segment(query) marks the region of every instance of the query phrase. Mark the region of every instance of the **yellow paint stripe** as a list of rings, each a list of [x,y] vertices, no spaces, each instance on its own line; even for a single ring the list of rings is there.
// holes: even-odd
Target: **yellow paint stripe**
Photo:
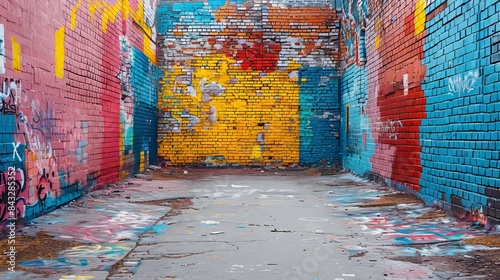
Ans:
[[[11,37],[12,45],[12,56],[13,70],[16,72],[20,72],[21,70],[21,47],[17,40],[14,36]]]
[[[144,34],[143,37],[143,52],[151,61],[153,63],[156,65],[156,55],[152,45],[154,44],[150,39],[148,35]]]
[[[426,1],[424,0],[418,0],[416,4],[414,20],[415,30],[415,35],[419,35],[421,33],[425,30],[425,26],[426,16],[425,11]]]
[[[65,26],[63,26],[55,32],[55,53],[54,51],[55,57],[55,61],[54,65],[55,69],[55,75],[60,78],[62,79],[64,77],[64,73],[65,51]]]
[[[142,151],[140,153],[140,172],[144,172],[145,170],[145,153],[146,152]]]
[[[71,26],[71,30],[75,30],[76,26],[76,14],[81,5],[81,0],[79,0],[75,7],[71,10],[70,20]]]

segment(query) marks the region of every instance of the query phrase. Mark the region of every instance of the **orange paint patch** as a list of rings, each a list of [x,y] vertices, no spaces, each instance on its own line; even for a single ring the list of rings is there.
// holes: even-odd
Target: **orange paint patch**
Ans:
[[[319,33],[327,33],[331,31],[331,29],[327,27],[328,23],[334,24],[337,19],[336,12],[335,10],[316,8],[285,8],[273,7],[269,9],[268,22],[276,32],[288,32],[292,35],[298,35],[303,38],[313,38],[311,39],[319,38]]]

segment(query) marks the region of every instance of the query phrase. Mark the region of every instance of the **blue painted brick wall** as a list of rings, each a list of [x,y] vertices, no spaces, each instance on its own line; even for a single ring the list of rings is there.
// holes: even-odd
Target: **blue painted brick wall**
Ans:
[[[335,68],[329,68],[309,67],[299,69],[300,101],[300,162],[308,164],[316,163],[322,160],[327,160],[333,162],[340,160],[339,137],[340,127],[339,78],[335,76],[338,72]]]
[[[156,164],[157,160],[157,128],[158,124],[156,107],[158,98],[158,86],[157,82],[161,76],[160,69],[151,63],[147,57],[137,48],[132,48],[134,59],[131,76],[131,85],[133,89],[134,101],[133,133],[134,137],[133,147],[134,153],[134,173],[145,171],[140,169],[140,163],[143,162],[146,164],[145,169],[150,164]],[[141,152],[143,152],[145,158],[141,158]]]
[[[354,64],[348,67],[341,80],[341,116],[343,121],[341,123],[341,140],[342,162],[344,167],[358,174],[362,175],[371,170],[372,166],[370,160],[374,154],[375,146],[370,127],[370,121],[365,111],[365,106],[367,102],[368,93],[367,88],[367,79],[365,66],[356,66]],[[349,130],[346,129],[346,106],[349,105]]]
[[[427,65],[427,75],[423,87],[427,101],[427,119],[423,119],[420,131],[422,150],[421,161],[423,169],[421,179],[421,196],[429,203],[443,198],[454,207],[464,208],[468,210],[479,209],[487,219],[498,222],[500,218],[494,208],[486,202],[488,198],[493,198],[494,191],[500,188],[499,168],[500,128],[500,83],[499,78],[500,64],[491,64],[491,37],[499,32],[500,0],[483,0],[461,1],[448,1],[448,7],[426,23],[427,34],[424,50],[425,57],[423,63]],[[427,8],[428,14],[441,3],[432,3]]]

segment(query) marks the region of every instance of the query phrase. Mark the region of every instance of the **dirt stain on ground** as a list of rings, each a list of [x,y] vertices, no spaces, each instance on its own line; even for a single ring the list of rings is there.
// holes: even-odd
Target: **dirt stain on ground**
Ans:
[[[321,165],[310,167],[303,167],[299,165],[293,165],[291,166],[265,166],[261,167],[251,166],[227,167],[209,168],[202,168],[188,167],[184,168],[178,167],[171,167],[158,170],[150,170],[144,174],[148,176],[152,176],[152,180],[168,180],[185,179],[192,180],[199,179],[211,176],[230,175],[234,175],[271,176],[295,176],[306,175],[311,176],[334,175],[348,173],[339,165]]]
[[[492,235],[481,236],[468,239],[464,239],[464,243],[472,245],[482,245],[492,247],[498,247],[500,248],[500,234],[490,234]],[[498,255],[498,260],[500,264],[500,255]],[[500,253],[500,249],[499,250]]]
[[[192,207],[190,207],[194,204],[192,203],[191,198],[184,197],[181,197],[177,198],[172,198],[156,200],[148,201],[136,201],[135,203],[150,205],[168,206],[172,208],[171,209],[164,217],[169,217],[176,216],[181,214],[183,209],[192,209]]]
[[[482,250],[470,252],[466,254],[461,254],[453,256],[429,256],[407,257],[396,257],[391,259],[395,260],[428,265],[433,267],[438,271],[447,271],[460,279],[482,279],[497,280],[500,273],[500,249],[494,250]],[[450,275],[447,279],[448,279],[452,276]]]
[[[443,217],[448,217],[448,214],[441,210],[431,210],[421,215],[416,217],[416,219],[435,219]]]
[[[379,199],[360,205],[359,207],[367,208],[368,207],[373,207],[394,206],[400,204],[423,203],[420,199],[413,195],[407,194],[390,194],[392,195],[387,195],[379,198]]]
[[[34,269],[27,269],[17,266],[18,263],[26,260],[49,259],[55,259],[61,251],[74,247],[84,245],[83,243],[74,241],[62,241],[53,239],[53,236],[45,232],[38,232],[36,236],[16,235],[15,240],[15,244],[8,244],[7,238],[0,241],[0,248],[1,252],[9,252],[11,246],[15,246],[16,254],[15,253],[16,269],[40,274],[47,274],[54,273],[54,271],[49,271]],[[10,266],[7,262],[9,257],[8,255],[2,254],[0,257],[0,268],[7,270]]]

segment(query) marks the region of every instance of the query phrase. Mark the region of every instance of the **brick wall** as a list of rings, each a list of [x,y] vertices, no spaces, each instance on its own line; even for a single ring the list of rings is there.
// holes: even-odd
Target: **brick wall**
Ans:
[[[10,216],[8,200],[10,183],[16,217],[30,219],[80,196],[84,192],[146,169],[159,156],[176,164],[223,164],[268,165],[339,160],[353,172],[382,180],[389,185],[419,195],[429,204],[436,203],[464,219],[483,222],[489,226],[500,223],[500,37],[499,28],[500,0],[448,0],[360,1],[338,0],[266,1],[262,0],[160,1],[125,0],[89,1],[72,0],[47,2],[13,1],[0,3],[0,190],[0,222],[3,226]],[[160,67],[156,66],[156,47]]]
[[[155,70],[154,24],[155,10],[150,1],[71,1],[4,1],[0,3],[0,140],[0,222],[3,226],[10,216],[8,200],[9,180],[13,180],[15,215],[18,219],[30,219],[80,196],[84,192],[118,180],[120,176],[138,170],[149,161],[144,155],[154,158],[156,145],[155,132],[156,82],[151,86],[136,82],[156,77],[159,72]],[[143,120],[143,110],[154,112]],[[134,98],[139,96],[142,100],[134,102]]]
[[[430,15],[426,23],[427,35],[424,46],[424,62],[428,69],[423,89],[425,93],[427,118],[423,120],[420,130],[422,150],[422,159],[421,194],[426,200],[438,198],[442,199],[454,212],[463,217],[500,222],[500,64],[494,60],[495,52],[494,45],[498,40],[500,23],[500,1],[486,0],[488,1],[435,1],[426,8],[426,13]]]
[[[352,171],[363,176],[367,172],[371,172],[372,168],[372,164],[370,160],[373,156],[375,147],[372,131],[370,124],[371,123],[367,113],[369,107],[372,103],[368,103],[366,67],[362,66],[350,65],[345,71],[341,81],[342,120],[346,120],[341,123],[342,165]]]
[[[436,203],[460,217],[472,221],[479,221],[489,226],[500,223],[498,209],[500,189],[499,140],[500,103],[499,98],[498,29],[500,1],[452,1],[396,0],[390,1],[336,1],[336,6],[342,14],[342,35],[343,75],[341,84],[342,100],[342,149],[344,166],[357,173],[380,179],[389,185],[417,194],[429,204]]]
[[[339,23],[329,1],[222,1],[205,2],[179,1],[162,1],[158,9],[159,51],[159,62],[164,68],[166,74],[161,83],[162,90],[158,105],[162,114],[159,121],[159,155],[175,164],[186,164],[212,162],[213,156],[231,164],[258,165],[268,164],[313,163],[323,159],[339,158],[339,142],[338,137],[339,123],[338,74],[339,60]]]

